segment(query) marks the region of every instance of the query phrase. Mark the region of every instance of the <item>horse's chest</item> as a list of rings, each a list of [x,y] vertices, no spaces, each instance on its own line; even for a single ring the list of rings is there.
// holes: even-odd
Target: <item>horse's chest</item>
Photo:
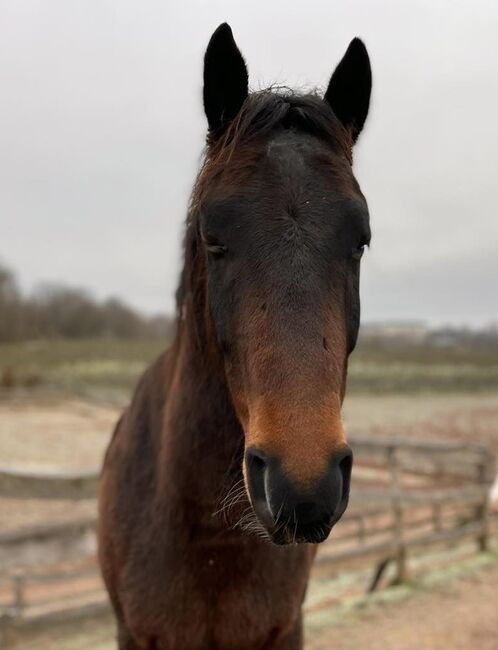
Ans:
[[[271,640],[295,626],[299,616],[309,570],[309,562],[306,556],[291,555],[287,563],[280,553],[272,560],[272,549],[267,549],[268,558],[248,558],[229,550],[200,553],[185,557],[168,571],[169,578],[164,581],[164,574],[144,591],[145,597],[139,607],[135,598],[130,626],[138,637],[154,638],[159,650],[260,650],[272,647]]]

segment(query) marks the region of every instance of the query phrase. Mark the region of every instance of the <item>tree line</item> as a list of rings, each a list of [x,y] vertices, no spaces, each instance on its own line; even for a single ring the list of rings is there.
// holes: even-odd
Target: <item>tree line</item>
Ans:
[[[86,338],[119,338],[123,339],[144,338],[171,338],[174,326],[172,319],[162,315],[149,317],[141,314],[117,298],[98,301],[87,290],[56,284],[43,284],[27,296],[19,289],[14,273],[4,266],[0,266],[0,341],[5,342],[53,338],[81,339]]]

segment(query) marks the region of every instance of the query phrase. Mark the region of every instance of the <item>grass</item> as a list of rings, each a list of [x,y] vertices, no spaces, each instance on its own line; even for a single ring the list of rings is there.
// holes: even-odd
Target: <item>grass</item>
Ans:
[[[391,394],[396,393],[444,392],[455,392],[470,393],[495,391],[498,387],[498,347],[481,348],[459,345],[440,348],[421,343],[408,345],[402,343],[386,344],[361,341],[351,358],[348,379],[348,391],[355,393]]]
[[[129,392],[146,366],[167,346],[164,342],[156,340],[135,340],[100,339],[96,340],[55,340],[0,344],[0,387],[42,388],[69,393],[87,393],[108,390],[124,394]],[[349,369],[348,392],[383,394],[431,392],[487,392],[498,390],[498,354],[459,348],[436,349],[422,346],[383,346],[361,343],[352,356]]]
[[[485,364],[477,362],[444,362],[408,361],[402,357],[396,360],[390,359],[379,359],[375,361],[363,361],[360,354],[354,358],[350,366],[348,377],[348,390],[357,393],[363,392],[384,394],[397,393],[409,393],[429,391],[446,392],[481,392],[494,390],[498,388],[498,363],[493,364]]]
[[[4,389],[21,387],[51,389],[66,393],[86,393],[101,389],[108,389],[123,393],[129,392],[146,366],[166,348],[165,343],[157,340],[100,340],[65,340],[39,341],[5,344],[0,345],[0,383],[4,383]]]

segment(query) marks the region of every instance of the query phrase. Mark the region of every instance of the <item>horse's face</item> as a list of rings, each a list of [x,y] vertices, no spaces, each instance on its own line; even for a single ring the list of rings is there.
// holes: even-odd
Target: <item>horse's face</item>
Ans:
[[[235,147],[221,173],[214,176],[201,204],[200,233],[205,251],[207,274],[206,286],[210,323],[222,356],[231,398],[245,433],[244,479],[251,503],[259,520],[276,543],[323,541],[347,507],[352,460],[341,423],[341,404],[344,396],[348,356],[356,343],[359,321],[359,275],[361,254],[370,240],[367,205],[353,176],[346,149],[335,149],[315,135],[293,128],[278,128],[255,142]]]

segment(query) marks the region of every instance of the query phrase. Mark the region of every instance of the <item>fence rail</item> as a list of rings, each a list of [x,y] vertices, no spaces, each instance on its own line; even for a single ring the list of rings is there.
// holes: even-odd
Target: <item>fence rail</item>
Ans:
[[[99,476],[99,472],[75,473],[52,473],[0,467],[0,498],[66,500],[77,501],[95,498],[97,492]]]
[[[444,543],[454,543],[469,538],[474,539],[480,552],[488,549],[492,520],[496,516],[489,509],[489,492],[495,465],[493,457],[485,447],[477,444],[415,441],[404,439],[369,439],[363,436],[355,436],[351,440],[356,462],[384,471],[386,489],[362,488],[355,490],[351,513],[345,515],[343,533],[337,535],[318,557],[318,565],[332,565],[365,558],[378,558],[370,590],[376,589],[387,567],[393,562],[396,568],[394,582],[399,583],[406,581],[410,573],[408,563],[409,556],[428,546]],[[405,487],[408,478],[414,474],[423,479],[415,487]],[[351,542],[346,549],[336,548],[340,541]],[[353,530],[347,530],[347,522],[357,524]],[[439,487],[446,482],[452,487]]]
[[[478,551],[487,550],[496,513],[490,513],[488,495],[493,476],[494,460],[486,448],[475,444],[371,438],[358,435],[349,437],[355,458],[354,484],[350,508],[328,542],[321,546],[316,565],[318,571],[336,568],[343,564],[368,561],[375,564],[369,590],[377,589],[388,566],[395,565],[395,582],[402,582],[410,576],[410,558],[432,545],[457,544],[464,540],[474,540]],[[93,606],[104,607],[105,598],[95,564],[90,569],[62,572],[58,567],[35,575],[29,566],[20,571],[11,569],[21,564],[23,548],[31,549],[33,545],[50,545],[54,554],[72,547],[74,556],[95,554],[95,517],[60,524],[37,526],[25,530],[0,534],[0,604],[0,614],[3,606],[4,620],[17,621],[36,616],[54,617],[62,606],[75,611],[92,611]],[[96,498],[99,473],[65,474],[49,474],[0,468],[0,498],[65,500],[76,501]]]

